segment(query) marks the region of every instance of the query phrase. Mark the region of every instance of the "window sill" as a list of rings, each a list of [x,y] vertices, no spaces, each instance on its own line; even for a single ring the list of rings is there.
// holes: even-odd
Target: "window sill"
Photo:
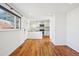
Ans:
[[[18,31],[22,29],[0,29],[0,32],[7,31]]]

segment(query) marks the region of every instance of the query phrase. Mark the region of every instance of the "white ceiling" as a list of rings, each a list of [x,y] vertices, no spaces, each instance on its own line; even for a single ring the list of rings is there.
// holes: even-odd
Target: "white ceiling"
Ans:
[[[34,17],[47,16],[52,15],[53,12],[67,12],[79,6],[79,4],[77,3],[70,4],[68,3],[13,3],[11,4],[20,10],[26,15],[33,16]]]

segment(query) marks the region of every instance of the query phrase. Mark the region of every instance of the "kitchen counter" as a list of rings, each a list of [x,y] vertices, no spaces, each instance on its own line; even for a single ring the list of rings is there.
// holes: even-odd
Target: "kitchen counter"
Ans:
[[[32,39],[42,39],[42,32],[40,31],[36,31],[38,32],[28,32],[28,34],[27,38]]]

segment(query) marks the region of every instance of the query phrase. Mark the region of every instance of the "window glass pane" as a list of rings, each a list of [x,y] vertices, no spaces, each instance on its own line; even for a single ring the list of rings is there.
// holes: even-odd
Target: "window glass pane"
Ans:
[[[18,17],[16,17],[16,29],[20,29],[20,18]]]
[[[20,19],[21,19],[19,16],[5,8],[0,5],[0,29],[20,29],[21,26],[20,21],[21,23]]]
[[[0,8],[0,29],[14,29],[14,22],[15,16],[12,14]]]

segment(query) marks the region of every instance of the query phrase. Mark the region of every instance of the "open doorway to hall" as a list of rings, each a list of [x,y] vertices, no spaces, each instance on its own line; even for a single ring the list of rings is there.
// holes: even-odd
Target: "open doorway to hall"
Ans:
[[[29,26],[28,34],[28,38],[37,39],[41,39],[39,38],[43,39],[48,40],[50,39],[50,20],[35,20],[33,21],[34,20],[30,21]]]

